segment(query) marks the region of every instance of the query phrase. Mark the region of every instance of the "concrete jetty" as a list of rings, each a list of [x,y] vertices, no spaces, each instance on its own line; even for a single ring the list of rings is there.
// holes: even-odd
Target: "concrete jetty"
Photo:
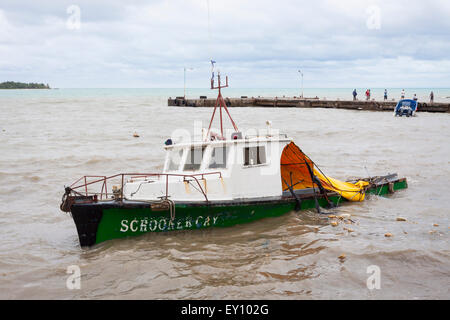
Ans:
[[[325,108],[346,109],[357,110],[380,111],[393,111],[398,101],[355,100],[329,100],[316,98],[280,97],[244,97],[239,98],[223,98],[229,107],[257,107],[280,108]],[[202,96],[197,99],[185,99],[182,97],[168,98],[168,106],[195,107],[214,107],[216,99]],[[450,103],[440,103],[418,102],[418,112],[431,112],[450,113]]]

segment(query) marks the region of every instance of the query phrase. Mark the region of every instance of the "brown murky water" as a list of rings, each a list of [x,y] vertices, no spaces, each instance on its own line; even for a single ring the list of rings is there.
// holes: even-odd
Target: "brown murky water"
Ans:
[[[348,204],[329,212],[335,214],[348,213],[356,223],[350,226],[355,232],[344,231],[345,223],[333,228],[325,215],[319,215],[314,211],[292,212],[278,218],[271,218],[231,228],[178,233],[150,234],[136,238],[109,241],[89,249],[79,248],[75,226],[70,216],[59,211],[59,205],[64,186],[85,174],[111,174],[127,171],[157,171],[162,169],[163,143],[175,129],[181,127],[193,130],[193,120],[209,121],[212,109],[166,108],[166,95],[143,96],[51,97],[18,94],[0,98],[0,299],[99,299],[103,298],[172,299],[382,299],[450,299],[449,194],[447,189],[450,179],[450,115],[421,113],[415,118],[395,118],[389,113],[338,110],[234,108],[230,111],[240,128],[264,128],[266,120],[272,120],[273,126],[287,133],[329,175],[338,178],[396,173],[408,178],[409,188],[386,198],[373,197],[362,203]],[[81,268],[81,290],[66,289],[67,269],[72,264]],[[366,283],[368,277],[367,268],[373,265],[380,267],[381,289],[369,290]],[[138,139],[131,137],[135,130],[141,135]],[[398,216],[406,218],[405,222],[395,221]],[[347,255],[343,261],[337,258],[342,254]],[[394,236],[386,239],[386,231]]]

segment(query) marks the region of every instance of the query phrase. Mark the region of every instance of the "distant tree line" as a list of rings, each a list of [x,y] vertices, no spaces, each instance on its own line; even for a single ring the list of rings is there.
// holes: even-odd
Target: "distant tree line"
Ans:
[[[18,82],[9,81],[1,83],[0,84],[0,89],[50,89],[49,85],[47,83],[46,85],[42,83],[24,83]]]

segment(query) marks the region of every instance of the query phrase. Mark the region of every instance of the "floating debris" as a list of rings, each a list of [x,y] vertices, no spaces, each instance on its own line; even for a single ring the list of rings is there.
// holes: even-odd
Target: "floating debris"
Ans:
[[[346,230],[350,233],[355,231],[354,230],[350,228],[344,227],[344,230]]]
[[[333,221],[330,223],[333,227],[338,226],[338,222],[337,221]]]
[[[346,259],[346,255],[345,254],[341,254],[338,258],[339,259],[342,261]]]
[[[406,218],[401,217],[397,217],[396,220],[397,221],[406,221]]]
[[[433,224],[434,227],[438,227],[440,225],[438,224]]]
[[[349,214],[340,214],[338,217],[340,220],[348,219],[352,216]]]
[[[137,135],[136,131],[133,135],[133,137],[138,138],[136,137],[140,137],[138,133]]]
[[[328,215],[328,218],[333,219],[337,217],[334,215]]]
[[[390,233],[385,233],[385,237],[391,237],[394,236]]]

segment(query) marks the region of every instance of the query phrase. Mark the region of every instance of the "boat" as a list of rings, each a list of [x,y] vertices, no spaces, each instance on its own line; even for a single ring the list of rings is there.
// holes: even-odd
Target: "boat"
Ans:
[[[65,212],[70,212],[76,226],[81,247],[91,246],[108,240],[136,236],[152,232],[170,232],[218,227],[228,227],[265,218],[280,216],[289,212],[310,209],[322,212],[324,208],[334,207],[349,201],[364,201],[367,194],[385,195],[407,187],[407,181],[396,174],[343,181],[326,176],[322,171],[288,136],[273,129],[269,120],[265,128],[253,134],[246,134],[238,129],[228,110],[221,93],[222,88],[228,87],[228,76],[224,86],[218,73],[218,86],[214,87],[214,79],[210,80],[212,89],[220,89],[208,129],[202,129],[201,138],[186,142],[178,142],[168,138],[164,144],[166,155],[163,172],[159,173],[122,173],[110,176],[84,176],[65,188],[60,209]],[[230,120],[233,128],[226,134],[223,129],[223,112]],[[220,116],[220,131],[212,129],[212,124],[217,110]]]
[[[394,116],[403,116],[403,115],[407,117],[414,116],[417,110],[418,104],[417,100],[407,99],[401,99],[397,104],[394,110]]]

